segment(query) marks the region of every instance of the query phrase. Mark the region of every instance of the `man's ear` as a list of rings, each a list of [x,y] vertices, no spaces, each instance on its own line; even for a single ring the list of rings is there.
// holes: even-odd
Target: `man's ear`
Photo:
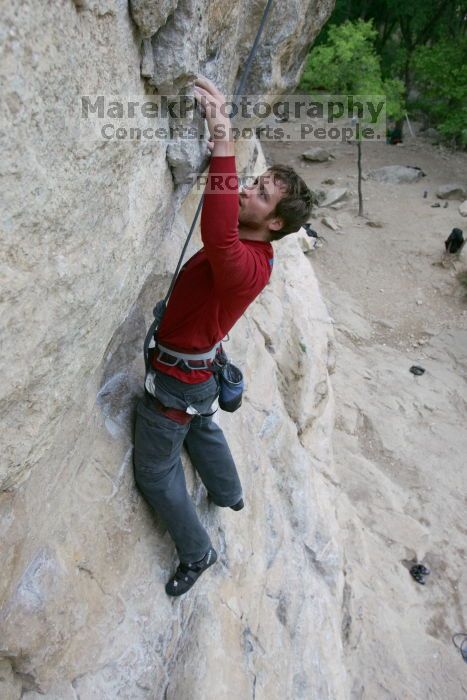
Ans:
[[[268,226],[269,230],[274,231],[278,231],[282,229],[284,225],[284,220],[280,217],[274,217],[268,221]]]

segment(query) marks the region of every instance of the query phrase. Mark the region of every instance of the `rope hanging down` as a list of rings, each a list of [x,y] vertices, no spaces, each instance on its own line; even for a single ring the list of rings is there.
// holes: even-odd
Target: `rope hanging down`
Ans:
[[[185,242],[167,293],[162,302],[158,303],[154,310],[154,320],[149,329],[144,342],[144,355],[146,370],[148,370],[148,357],[149,345],[161,322],[165,313],[168,301],[171,295],[181,267],[182,262],[196,225],[198,219],[201,212],[204,199],[204,194],[200,199],[188,234]],[[249,73],[259,45],[260,38],[267,20],[268,15],[272,5],[272,0],[268,0],[252,47],[249,54],[239,83],[234,98],[234,102],[243,93]]]

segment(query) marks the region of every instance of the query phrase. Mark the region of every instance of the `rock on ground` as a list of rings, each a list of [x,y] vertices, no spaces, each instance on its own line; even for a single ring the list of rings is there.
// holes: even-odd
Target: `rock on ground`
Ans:
[[[332,217],[326,216],[321,219],[321,220],[323,224],[334,231],[338,231],[340,227],[339,226],[335,220]]]
[[[332,157],[328,150],[317,147],[309,149],[302,154],[302,158],[307,161],[312,162],[324,162],[328,161]]]
[[[344,201],[348,199],[350,194],[348,188],[343,188],[337,187],[331,189],[327,191],[324,198],[319,205],[322,207],[328,207]]]
[[[398,184],[413,183],[418,181],[424,177],[424,173],[420,169],[411,167],[395,165],[389,165],[368,171],[368,177],[379,182],[385,183]]]
[[[463,201],[467,196],[467,188],[457,183],[455,184],[450,184],[444,185],[439,187],[436,192],[436,196],[440,199],[447,200],[458,200]]]

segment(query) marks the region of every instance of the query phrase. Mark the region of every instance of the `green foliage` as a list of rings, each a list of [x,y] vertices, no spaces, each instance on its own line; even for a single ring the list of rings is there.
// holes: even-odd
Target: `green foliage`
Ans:
[[[457,144],[467,145],[467,124],[465,88],[467,81],[466,72],[467,0],[336,0],[335,10],[311,52],[301,84],[302,89],[313,91],[321,88],[336,92],[361,92],[386,94],[388,99],[388,116],[398,119],[404,113],[404,104],[414,92],[421,95],[413,106],[421,108],[439,130]]]
[[[404,102],[405,87],[403,81],[397,78],[390,79],[383,80],[383,87],[381,93],[386,95],[387,104],[386,107],[387,117],[391,119],[398,120],[402,118],[406,112],[405,101]]]
[[[354,22],[347,21],[339,26],[334,25],[329,28],[326,42],[317,46],[310,52],[299,88],[307,92],[324,91],[335,94],[374,95],[387,94],[387,116],[398,119],[403,113],[403,100],[404,84],[399,80],[394,78],[383,80],[381,70],[380,60],[376,52],[374,44],[377,34],[371,21],[365,22],[361,19]]]
[[[440,132],[460,145],[467,145],[467,37],[461,37],[456,41],[441,40],[431,46],[422,46],[416,49],[414,56],[414,71],[416,83],[419,87],[421,95],[416,101],[416,105],[427,113]]]

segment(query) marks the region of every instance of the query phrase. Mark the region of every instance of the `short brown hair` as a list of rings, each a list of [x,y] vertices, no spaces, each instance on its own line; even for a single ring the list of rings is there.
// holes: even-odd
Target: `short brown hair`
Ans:
[[[275,232],[271,232],[271,241],[278,240],[291,233],[298,231],[303,224],[306,223],[311,213],[312,205],[312,194],[304,181],[295,171],[292,167],[279,164],[270,167],[267,172],[272,174],[275,182],[277,180],[281,183],[286,186],[286,193],[279,201],[276,206],[274,212],[269,216],[283,218],[284,224],[281,230]]]

